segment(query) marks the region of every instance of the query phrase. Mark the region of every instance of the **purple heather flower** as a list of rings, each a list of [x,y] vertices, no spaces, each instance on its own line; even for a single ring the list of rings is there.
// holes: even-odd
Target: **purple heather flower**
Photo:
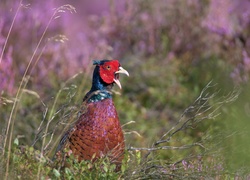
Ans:
[[[232,36],[233,35],[236,33],[236,25],[236,19],[232,17],[232,13],[230,12],[232,7],[232,5],[231,0],[218,1],[216,0],[211,0],[210,3],[208,14],[202,25],[206,27],[213,32],[215,32],[219,34]]]
[[[232,79],[236,82],[239,83],[244,83],[248,82],[249,78],[250,68],[250,57],[245,49],[244,51],[243,49],[242,54],[242,62],[240,63],[236,66],[231,74]]]
[[[184,168],[184,170],[187,170],[188,168],[188,162],[184,160],[182,160],[182,164]]]
[[[5,91],[10,94],[14,93],[15,74],[14,70],[13,69],[12,51],[12,47],[10,47],[6,53],[4,55],[0,65],[0,94],[3,91]]]
[[[232,36],[233,36],[241,32],[244,27],[249,24],[250,20],[250,1],[246,0],[237,1],[233,0],[225,0],[221,1],[215,0],[210,0],[210,4],[207,16],[203,22],[202,23],[203,26],[208,28],[211,31],[221,35]]]

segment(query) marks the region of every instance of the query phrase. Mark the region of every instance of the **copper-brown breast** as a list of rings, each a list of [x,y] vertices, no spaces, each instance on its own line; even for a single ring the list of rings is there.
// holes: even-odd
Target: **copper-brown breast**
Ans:
[[[68,144],[74,155],[78,156],[79,161],[83,159],[86,160],[91,160],[95,153],[95,159],[106,155],[110,157],[112,162],[121,163],[123,157],[124,147],[124,138],[117,113],[113,103],[112,99],[105,99],[97,102],[89,103],[87,107],[87,111],[83,114],[80,117],[76,124],[74,132],[70,135]]]

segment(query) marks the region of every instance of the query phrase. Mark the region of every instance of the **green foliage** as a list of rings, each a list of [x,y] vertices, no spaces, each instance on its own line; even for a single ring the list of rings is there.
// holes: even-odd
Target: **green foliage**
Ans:
[[[42,155],[39,151],[36,150],[32,147],[26,146],[22,146],[18,145],[18,141],[19,140],[15,139],[15,143],[13,145],[11,160],[11,166],[10,177],[17,177],[17,179],[49,179],[47,178],[54,179],[114,179],[119,179],[123,176],[125,172],[128,167],[127,163],[129,158],[127,154],[124,160],[120,172],[117,172],[116,165],[110,163],[109,158],[105,158],[99,159],[95,162],[86,161],[82,161],[78,163],[73,155],[66,159],[66,167],[61,167],[61,165],[56,163],[57,161],[53,162],[47,157]]]
[[[225,167],[230,171],[238,170],[240,173],[245,174],[245,176],[249,175],[250,163],[250,157],[249,152],[250,146],[248,142],[250,141],[250,137],[249,130],[250,126],[249,121],[249,100],[250,98],[248,90],[249,88],[249,84],[243,91],[237,102],[233,104],[228,108],[223,110],[222,118],[227,119],[226,123],[224,120],[219,126],[224,129],[223,133],[224,132],[227,138],[223,139],[223,152],[225,155],[226,164]]]

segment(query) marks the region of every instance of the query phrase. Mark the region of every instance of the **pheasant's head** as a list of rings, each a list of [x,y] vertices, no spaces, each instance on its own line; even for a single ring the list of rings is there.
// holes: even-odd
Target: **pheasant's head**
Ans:
[[[96,65],[93,76],[93,81],[92,90],[102,90],[107,88],[108,87],[112,87],[114,83],[118,85],[119,88],[121,88],[121,84],[119,80],[119,74],[127,74],[125,75],[129,76],[129,74],[126,70],[122,68],[118,60],[95,60],[93,64]]]

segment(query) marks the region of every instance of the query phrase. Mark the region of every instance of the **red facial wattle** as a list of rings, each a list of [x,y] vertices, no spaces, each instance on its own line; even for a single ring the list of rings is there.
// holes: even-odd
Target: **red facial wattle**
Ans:
[[[116,83],[119,87],[120,89],[121,87],[121,85],[119,79],[119,73],[122,73],[127,75],[128,77],[129,75],[129,74],[126,70],[121,67],[119,61],[117,60],[114,60],[106,62],[100,66],[100,76],[103,81],[108,84]]]
[[[118,71],[119,67],[120,66],[119,61],[115,60],[111,60],[113,61],[106,62],[102,65],[100,67],[100,75],[102,79],[105,83],[110,84],[114,82],[115,74],[116,71]]]

